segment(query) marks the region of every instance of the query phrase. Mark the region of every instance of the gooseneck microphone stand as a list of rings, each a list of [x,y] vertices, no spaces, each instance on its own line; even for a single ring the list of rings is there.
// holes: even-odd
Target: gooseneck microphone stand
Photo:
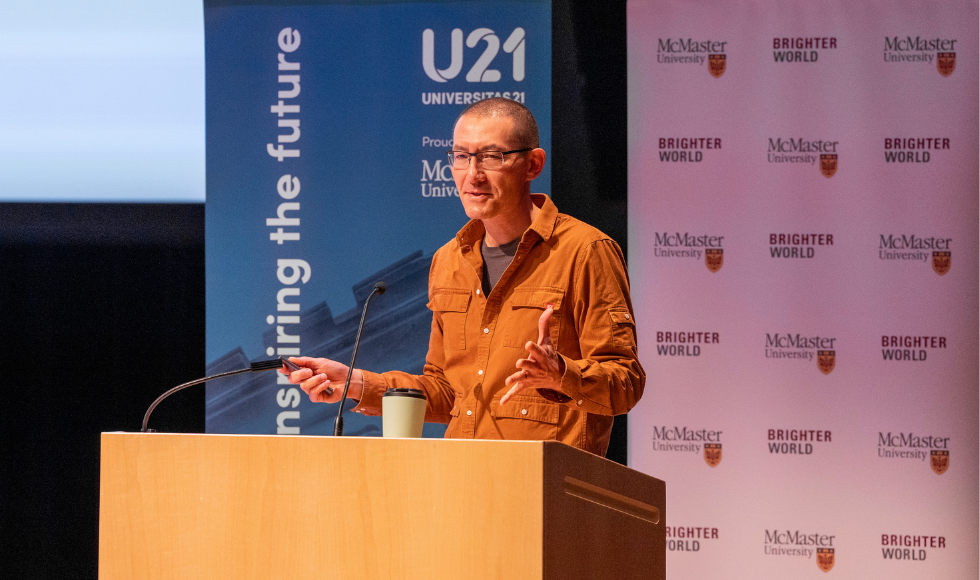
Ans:
[[[186,388],[219,378],[250,372],[255,372],[280,369],[284,367],[284,358],[275,359],[250,363],[249,368],[230,371],[190,381],[172,388],[160,395],[148,408],[143,419],[141,433],[156,432],[147,428],[149,418],[154,409],[164,400],[173,394]],[[354,346],[348,374],[343,391],[337,418],[335,422],[333,435],[340,437],[343,433],[343,406],[346,400],[360,342],[368,308],[372,298],[385,292],[387,288],[385,282],[379,280],[375,285],[373,291],[366,299]]]
[[[249,368],[241,369],[222,373],[190,381],[177,386],[170,389],[158,397],[150,406],[146,412],[143,419],[141,432],[146,433],[155,431],[151,429],[147,429],[147,424],[150,416],[153,411],[160,403],[171,395],[186,388],[214,379],[249,372],[254,372],[272,370],[283,368],[282,358],[251,363]]]
[[[386,291],[386,284],[382,281],[378,281],[375,285],[373,291],[366,299],[362,313],[362,315],[353,349],[352,357],[341,398],[337,417],[334,424],[333,436],[343,436],[343,410],[352,376],[354,372],[356,358],[369,304],[374,296],[382,294]]]

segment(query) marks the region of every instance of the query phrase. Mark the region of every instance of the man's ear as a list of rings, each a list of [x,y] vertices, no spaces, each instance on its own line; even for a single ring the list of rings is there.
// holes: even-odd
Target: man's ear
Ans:
[[[536,148],[528,152],[527,153],[528,164],[527,181],[529,182],[538,177],[543,170],[546,159],[546,153],[544,149]]]

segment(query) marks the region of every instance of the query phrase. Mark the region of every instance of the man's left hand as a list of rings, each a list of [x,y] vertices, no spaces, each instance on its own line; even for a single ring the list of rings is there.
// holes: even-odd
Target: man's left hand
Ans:
[[[504,385],[511,388],[500,400],[501,405],[506,404],[517,394],[526,389],[549,389],[561,392],[560,382],[564,372],[564,362],[555,349],[550,336],[549,327],[550,320],[554,312],[554,307],[549,304],[538,320],[539,334],[537,343],[528,340],[525,346],[528,353],[527,358],[519,359],[516,363],[516,367],[522,369],[506,378]]]

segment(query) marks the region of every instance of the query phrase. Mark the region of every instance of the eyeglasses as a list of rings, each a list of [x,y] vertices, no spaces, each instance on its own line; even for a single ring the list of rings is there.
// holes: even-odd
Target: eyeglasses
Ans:
[[[475,157],[478,163],[486,170],[495,170],[503,168],[504,156],[510,154],[530,151],[534,148],[524,148],[520,149],[502,152],[498,151],[483,151],[475,153],[470,153],[462,151],[451,151],[447,152],[451,166],[455,169],[459,170],[468,169],[470,158]]]

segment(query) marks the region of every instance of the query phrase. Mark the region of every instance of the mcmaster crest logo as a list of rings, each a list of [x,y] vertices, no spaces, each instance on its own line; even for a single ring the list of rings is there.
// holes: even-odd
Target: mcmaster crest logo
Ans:
[[[704,460],[709,467],[716,467],[721,462],[722,456],[722,443],[705,443],[704,448]]]
[[[835,555],[834,540],[836,536],[820,533],[805,533],[798,530],[792,530],[766,529],[765,533],[764,552],[766,556],[786,556],[808,558],[813,557],[819,569],[827,573],[833,568]]]
[[[727,41],[685,39],[668,37],[669,38],[658,38],[657,62],[661,64],[690,64],[702,66],[707,58],[707,68],[710,75],[715,78],[720,78],[724,73],[726,69],[727,56],[725,52]]]
[[[955,46],[958,40],[938,37],[930,38],[924,38],[920,36],[895,36],[889,37],[885,36],[884,61],[890,63],[930,63],[935,57],[937,70],[943,77],[947,77],[954,72],[956,59]]]
[[[940,276],[944,275],[949,271],[951,262],[951,253],[948,251],[934,251],[932,254],[933,258],[932,262],[933,270]]]
[[[703,459],[708,466],[715,467],[721,462],[721,451],[722,447],[720,439],[722,432],[706,429],[692,429],[685,426],[676,426],[671,427],[665,426],[653,426],[652,444],[655,451],[694,453],[703,452]]]
[[[830,374],[835,369],[835,351],[831,350],[817,350],[817,362],[819,370],[826,375]]]
[[[931,450],[930,455],[930,465],[933,471],[938,475],[942,475],[948,470],[949,464],[949,450]]]
[[[837,154],[820,154],[820,168],[821,172],[825,177],[830,178],[836,174],[838,165],[838,158]],[[832,559],[832,553],[831,555],[831,561]]]
[[[709,73],[715,78],[720,78],[724,73],[726,69],[726,54],[709,54],[708,57]]]
[[[939,52],[937,55],[937,70],[943,77],[947,77],[951,75],[955,69],[956,60],[956,56],[955,52]]]
[[[839,156],[837,149],[840,142],[822,139],[808,140],[802,137],[796,138],[789,138],[777,137],[768,139],[767,159],[768,163],[786,163],[815,165],[819,160],[819,169],[825,177],[830,178],[834,176],[838,169]]]
[[[930,467],[938,476],[943,474],[949,469],[949,443],[950,437],[943,437],[935,435],[918,435],[912,432],[905,433],[879,432],[878,437],[878,457],[886,459],[900,459],[924,461],[928,458],[930,463]]]
[[[784,334],[776,333],[772,334],[766,333],[765,355],[766,359],[786,359],[809,360],[816,358],[818,369],[825,375],[829,374],[834,370],[836,362],[836,351],[834,345],[837,338],[817,336],[804,336],[798,333],[794,334],[790,333]]]
[[[816,548],[816,562],[819,569],[825,573],[830,571],[834,565],[834,548]]]
[[[655,232],[654,247],[654,257],[661,258],[687,258],[700,259],[704,254],[705,266],[712,272],[716,272],[722,267],[722,245],[724,236],[718,236],[705,234],[697,235],[686,232],[678,232],[672,233],[665,231],[663,233]]]
[[[705,265],[710,272],[715,273],[719,271],[723,264],[723,248],[707,248],[705,251]]]
[[[938,275],[943,276],[950,270],[951,264],[950,238],[935,237],[922,237],[915,234],[904,235],[879,234],[879,259],[884,260],[917,261],[924,262],[932,258],[932,269]]]

